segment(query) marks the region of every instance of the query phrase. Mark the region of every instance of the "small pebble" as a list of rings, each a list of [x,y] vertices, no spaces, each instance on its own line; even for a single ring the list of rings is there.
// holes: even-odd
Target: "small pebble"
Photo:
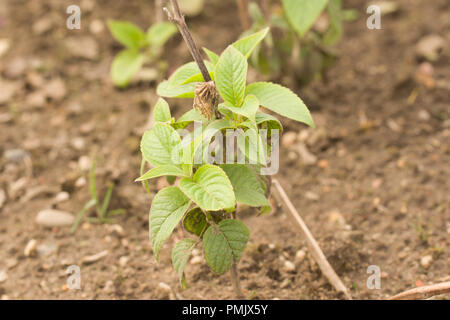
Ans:
[[[125,267],[127,264],[129,260],[129,257],[125,256],[123,256],[119,258],[119,264],[121,267]]]
[[[66,192],[62,191],[64,192],[59,192],[55,197],[55,203],[58,203],[63,202],[69,200],[70,196],[68,192]]]
[[[284,270],[288,272],[292,272],[296,270],[295,264],[292,262],[288,260],[287,259],[284,263]]]
[[[420,261],[420,264],[425,268],[429,268],[433,259],[431,255],[427,255],[423,257],[422,257]]]
[[[97,254],[89,256],[86,256],[82,258],[82,264],[89,264],[94,263],[107,256],[110,253],[106,250],[103,251]]]
[[[6,271],[2,270],[0,270],[0,283],[4,282],[8,279],[8,275],[7,275]]]
[[[306,255],[306,253],[303,249],[296,251],[295,260],[297,262],[302,262],[304,259]]]
[[[27,257],[29,257],[33,255],[36,249],[37,245],[37,241],[34,239],[33,239],[29,241],[25,247],[24,251],[24,255]]]
[[[201,256],[194,256],[190,261],[191,264],[198,264],[202,263],[202,259],[203,260]]]
[[[71,226],[74,222],[74,217],[71,213],[63,211],[51,209],[47,209],[39,212],[36,218],[36,222],[40,225],[46,227],[62,227]]]
[[[292,131],[285,133],[282,137],[282,146],[286,148],[290,148],[295,142],[297,138],[297,133],[296,133]]]

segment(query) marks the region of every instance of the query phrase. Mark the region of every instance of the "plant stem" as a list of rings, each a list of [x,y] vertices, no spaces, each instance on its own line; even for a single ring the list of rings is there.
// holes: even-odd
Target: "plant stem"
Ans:
[[[205,82],[212,81],[207,68],[204,62],[201,54],[187,26],[183,14],[182,14],[177,0],[170,0],[173,10],[171,13],[166,7],[164,10],[168,16],[168,19],[176,24],[181,34],[189,49],[191,54],[198,66],[203,76]]]
[[[237,298],[241,300],[245,300],[245,296],[242,291],[241,289],[237,264],[234,260],[232,265],[231,272],[231,278],[234,290],[237,297]]]
[[[248,11],[248,0],[237,0],[238,9],[239,13],[239,16],[242,28],[247,31],[250,27],[250,23]]]

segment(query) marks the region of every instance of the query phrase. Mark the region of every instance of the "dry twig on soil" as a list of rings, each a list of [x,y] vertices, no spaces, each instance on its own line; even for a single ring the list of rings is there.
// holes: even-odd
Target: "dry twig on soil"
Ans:
[[[413,300],[426,299],[441,294],[450,293],[450,281],[442,283],[424,286],[419,287],[412,289],[406,291],[389,298],[389,300]]]
[[[347,299],[352,299],[347,289],[326,258],[314,237],[305,223],[292,203],[284,190],[277,179],[272,179],[272,183],[276,192],[277,197],[279,202],[283,203],[286,207],[288,211],[294,218],[299,225],[302,237],[306,240],[309,249],[314,259],[318,264],[322,272],[328,280],[338,292],[342,292]]]

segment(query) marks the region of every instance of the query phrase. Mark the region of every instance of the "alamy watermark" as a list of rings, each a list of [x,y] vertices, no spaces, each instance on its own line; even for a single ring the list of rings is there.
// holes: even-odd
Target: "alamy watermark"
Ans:
[[[69,276],[66,281],[66,284],[69,289],[74,290],[80,290],[81,288],[81,270],[79,266],[75,265],[70,265],[66,270],[66,274],[70,275]]]
[[[366,25],[368,29],[372,30],[377,29],[381,29],[381,10],[380,6],[376,5],[371,5],[367,8],[366,13],[371,15],[366,19]]]
[[[69,30],[80,29],[81,29],[81,10],[79,6],[75,5],[71,5],[67,7],[66,12],[66,13],[70,15],[67,19],[66,21],[66,25]]]
[[[373,290],[375,289],[380,290],[381,288],[381,270],[379,266],[375,265],[370,265],[367,269],[366,273],[371,274],[368,278],[366,282],[366,284],[367,288]]]

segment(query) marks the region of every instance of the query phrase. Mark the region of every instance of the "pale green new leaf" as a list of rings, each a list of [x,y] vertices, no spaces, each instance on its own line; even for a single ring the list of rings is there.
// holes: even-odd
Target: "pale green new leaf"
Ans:
[[[169,238],[177,224],[179,223],[191,204],[190,200],[176,187],[166,187],[157,193],[154,198],[152,204],[149,217],[150,229],[150,238],[155,256],[157,260],[159,252],[165,241]]]
[[[111,76],[113,81],[116,86],[120,87],[124,87],[128,85],[132,78],[141,68],[143,64],[144,60],[144,56],[136,49],[127,49],[122,51],[115,57],[111,66]]]
[[[197,170],[192,178],[183,178],[179,184],[180,189],[194,202],[203,209],[209,211],[215,211],[234,208],[236,200],[231,183],[224,171],[217,166],[211,165],[204,165]]]
[[[166,176],[187,177],[187,176],[181,168],[173,165],[163,165],[153,168],[137,179],[134,181],[142,181],[159,177],[164,176]]]
[[[162,47],[173,35],[177,33],[178,29],[173,23],[169,22],[160,22],[152,25],[147,31],[146,36],[148,43],[152,46],[158,47]]]
[[[229,178],[233,186],[237,202],[251,206],[256,207],[269,205],[269,203],[265,196],[265,191],[261,184],[260,180],[256,174],[256,170],[253,170],[246,165],[240,164],[224,164],[220,166],[225,172]]]
[[[253,121],[255,121],[255,117],[256,113],[258,110],[259,106],[259,102],[257,98],[253,95],[248,95],[245,99],[241,107],[239,108],[234,106],[227,102],[225,102],[224,106],[234,113],[241,115]]]
[[[219,59],[219,56],[217,54],[210,50],[206,48],[203,48],[203,49],[207,55],[211,62],[214,66],[216,65]]]
[[[281,122],[276,118],[269,114],[258,111],[255,118],[257,124],[260,125],[266,124],[266,129],[270,131],[272,129],[274,129],[282,131],[283,129]]]
[[[267,164],[267,157],[266,146],[263,142],[260,135],[259,135],[257,130],[252,127],[251,123],[248,123],[249,127],[244,133],[239,135],[237,139],[238,147],[243,154],[248,158],[250,164],[260,164],[264,166]]]
[[[314,128],[314,122],[308,109],[301,99],[289,89],[274,83],[266,82],[256,82],[248,86],[246,90],[246,94],[253,94],[258,98],[260,105],[268,109],[281,115],[306,124]]]
[[[203,82],[205,81],[198,66],[196,62],[189,62],[178,68],[168,79],[170,87],[174,87],[185,84],[195,82]],[[210,61],[204,61],[210,75],[213,80],[214,78],[214,67]]]
[[[128,48],[135,49],[142,47],[145,43],[145,35],[143,31],[137,26],[129,22],[124,21],[108,20],[108,27],[113,37],[119,42]]]
[[[168,80],[167,80],[160,83],[157,88],[157,94],[162,97],[169,98],[194,98],[195,94],[194,93],[196,86],[201,82],[195,82],[182,85],[175,86],[171,86]]]
[[[154,108],[153,114],[154,116],[154,120],[157,122],[170,122],[171,120],[171,115],[170,108],[168,104],[163,98],[159,98],[159,99]]]
[[[141,151],[144,158],[146,160],[155,167],[169,164],[176,165],[181,164],[181,139],[179,135],[172,127],[167,124],[160,123],[156,123],[151,130],[145,132],[141,141]]]
[[[246,59],[237,49],[230,45],[221,55],[215,69],[216,85],[219,92],[223,99],[237,107],[241,106],[245,96],[246,79],[248,66],[248,63]]]
[[[253,51],[256,47],[266,36],[270,29],[271,28],[267,27],[258,32],[255,33],[245,37],[237,41],[232,45],[238,50],[248,59]]]
[[[282,0],[284,8],[284,11],[290,23],[298,33],[300,37],[303,37],[306,33],[313,25],[316,20],[324,9],[327,4],[328,0]]]
[[[203,238],[203,246],[205,254],[205,260],[212,269],[212,270],[218,274],[223,274],[231,268],[233,261],[238,262],[241,257],[249,238],[250,233],[249,230],[241,221],[228,219],[222,221],[217,225],[210,226],[206,231]]]
[[[196,243],[193,239],[186,238],[178,242],[174,247],[172,251],[172,260],[173,266],[179,277],[183,289],[187,288],[185,277],[184,270],[189,258]]]

